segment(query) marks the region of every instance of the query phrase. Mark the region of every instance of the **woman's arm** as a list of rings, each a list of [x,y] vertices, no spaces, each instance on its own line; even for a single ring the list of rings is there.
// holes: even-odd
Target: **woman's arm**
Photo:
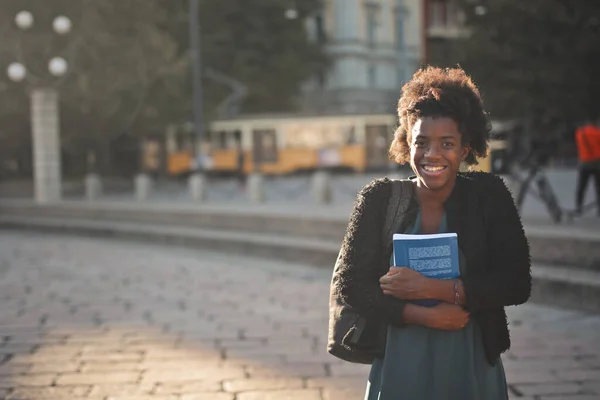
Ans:
[[[380,272],[377,263],[385,262],[383,252],[381,232],[385,217],[387,201],[383,200],[389,198],[390,192],[389,182],[377,181],[362,190],[359,194],[354,206],[334,271],[332,282],[332,289],[338,292],[342,299],[360,313],[367,316],[372,316],[397,326],[404,326],[404,310],[406,302],[383,294],[379,284]]]
[[[486,221],[486,235],[490,252],[488,256],[489,264],[488,270],[482,269],[474,270],[462,279],[464,294],[463,298],[471,311],[521,304],[528,300],[531,290],[531,278],[529,245],[517,210],[512,196],[500,177],[493,177],[490,186],[486,213],[488,217]]]

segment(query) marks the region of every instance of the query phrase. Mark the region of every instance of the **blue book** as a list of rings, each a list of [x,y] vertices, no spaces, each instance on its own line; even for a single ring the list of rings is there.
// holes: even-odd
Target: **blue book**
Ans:
[[[407,267],[416,271],[429,278],[444,279],[454,279],[460,275],[459,262],[458,242],[456,233],[444,233],[440,234],[427,234],[423,235],[397,234],[393,234],[393,256],[394,266]],[[439,303],[438,300],[432,299],[430,300],[418,300],[413,302],[417,304],[430,307]]]

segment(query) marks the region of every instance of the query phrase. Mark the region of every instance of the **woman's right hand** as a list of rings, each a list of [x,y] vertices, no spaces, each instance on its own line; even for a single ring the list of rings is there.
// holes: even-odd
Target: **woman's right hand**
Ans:
[[[447,330],[459,330],[465,327],[469,321],[469,313],[465,311],[462,307],[449,303],[442,302],[430,308],[431,311],[429,320],[427,326],[434,329]]]

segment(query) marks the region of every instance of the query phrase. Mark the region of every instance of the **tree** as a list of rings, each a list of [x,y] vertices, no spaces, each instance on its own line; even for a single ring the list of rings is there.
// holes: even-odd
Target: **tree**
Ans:
[[[558,0],[497,0],[485,2],[485,9],[471,1],[464,0],[463,5],[467,18],[467,25],[471,33],[462,44],[464,57],[461,63],[480,85],[487,105],[494,118],[531,116],[542,118],[550,114],[563,118],[582,119],[593,113],[600,113],[600,106],[595,95],[600,89],[598,74],[600,63],[600,2],[591,0],[576,0],[572,1]]]
[[[191,78],[189,58],[188,0],[30,0],[3,0],[0,5],[0,25],[3,39],[0,43],[0,55],[4,69],[11,61],[24,60],[32,75],[48,81],[47,62],[51,57],[60,55],[67,59],[71,67],[70,73],[61,83],[61,138],[64,151],[79,159],[81,173],[85,172],[85,155],[92,150],[106,167],[110,165],[110,143],[125,132],[141,135],[162,134],[168,124],[191,120]],[[294,3],[278,0],[202,0],[200,17],[202,28],[202,55],[204,67],[240,81],[248,87],[249,94],[243,106],[243,112],[294,110],[296,96],[303,82],[327,66],[327,59],[321,44],[309,42],[304,26],[304,18],[319,8],[319,0],[296,1],[298,18],[291,20],[285,18],[285,9]],[[14,139],[28,133],[29,108],[23,85],[0,79],[0,118],[11,126],[3,124],[0,137],[17,145],[23,141]],[[207,119],[214,117],[216,108],[230,93],[231,88],[205,77],[205,99]],[[63,37],[51,32],[52,19],[61,13],[73,19],[73,32]],[[36,19],[34,29],[24,32],[15,27],[14,16],[23,9],[31,11]]]
[[[141,0],[85,0],[78,2],[67,0],[49,0],[42,2],[32,0],[5,0],[0,8],[0,20],[4,29],[0,53],[7,62],[21,60],[25,63],[36,85],[53,81],[47,71],[47,62],[51,57],[61,55],[69,61],[71,73],[60,84],[61,104],[61,137],[64,151],[85,158],[86,153],[93,151],[108,159],[108,145],[114,137],[130,129],[139,116],[145,113],[146,119],[154,122],[157,114],[168,120],[175,117],[162,112],[147,112],[153,103],[151,90],[158,85],[163,85],[162,100],[172,100],[179,97],[179,88],[172,90],[185,75],[186,60],[177,54],[177,46],[169,34],[156,27],[165,17],[155,1]],[[52,19],[61,13],[73,19],[73,31],[64,37],[54,34],[51,29]],[[35,27],[25,33],[17,29],[13,21],[14,15],[23,9],[31,11],[35,18]],[[18,107],[3,109],[6,119],[8,113],[19,114],[25,118],[29,118],[29,108],[22,95],[17,95]],[[11,103],[12,94],[23,93],[24,84],[5,86],[0,96],[5,104]]]
[[[321,5],[319,0],[286,1],[278,0],[219,0],[219,1],[200,1],[200,16],[203,66],[233,78],[247,86],[249,94],[243,105],[243,112],[260,112],[287,111],[295,109],[295,100],[303,83],[328,67],[329,63],[323,45],[309,40],[304,24],[305,18],[318,11]],[[171,0],[163,2],[163,6],[171,16],[165,28],[174,34],[183,54],[189,50],[189,39],[187,22],[188,0]],[[214,107],[228,95],[231,89],[218,82],[206,80],[206,95],[209,105],[208,113],[214,115]],[[294,6],[299,16],[294,19],[287,19],[284,14],[288,8]]]

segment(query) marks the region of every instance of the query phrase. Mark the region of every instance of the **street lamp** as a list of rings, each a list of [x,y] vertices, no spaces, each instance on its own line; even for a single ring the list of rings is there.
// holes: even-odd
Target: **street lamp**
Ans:
[[[12,81],[16,82],[20,82],[24,79],[25,79],[27,72],[26,68],[23,64],[16,62],[10,64],[7,70],[7,74]]]
[[[59,98],[57,88],[51,84],[40,85],[36,83],[29,92],[30,98],[34,169],[34,185],[35,201],[40,202],[59,201],[62,195],[61,180],[61,164],[59,122]],[[48,63],[48,72],[55,77],[62,77],[68,72],[68,62],[63,57],[53,57]],[[7,75],[13,82],[20,82],[27,78],[28,73],[27,68],[22,62],[12,62],[7,69]],[[16,14],[15,19],[16,26],[22,30],[29,30],[33,26],[35,19],[31,12],[24,10]],[[72,26],[70,19],[64,16],[59,16],[54,19],[52,26],[54,32],[60,35],[64,35],[70,32]]]
[[[285,17],[289,20],[294,20],[298,18],[298,11],[294,8],[290,8],[285,11]]]
[[[33,26],[34,20],[33,15],[28,11],[20,11],[15,17],[15,21],[17,25],[20,29],[26,30],[31,28]]]
[[[474,10],[476,15],[481,16],[485,16],[483,15],[487,14],[487,7],[486,7],[483,5],[477,5]]]

